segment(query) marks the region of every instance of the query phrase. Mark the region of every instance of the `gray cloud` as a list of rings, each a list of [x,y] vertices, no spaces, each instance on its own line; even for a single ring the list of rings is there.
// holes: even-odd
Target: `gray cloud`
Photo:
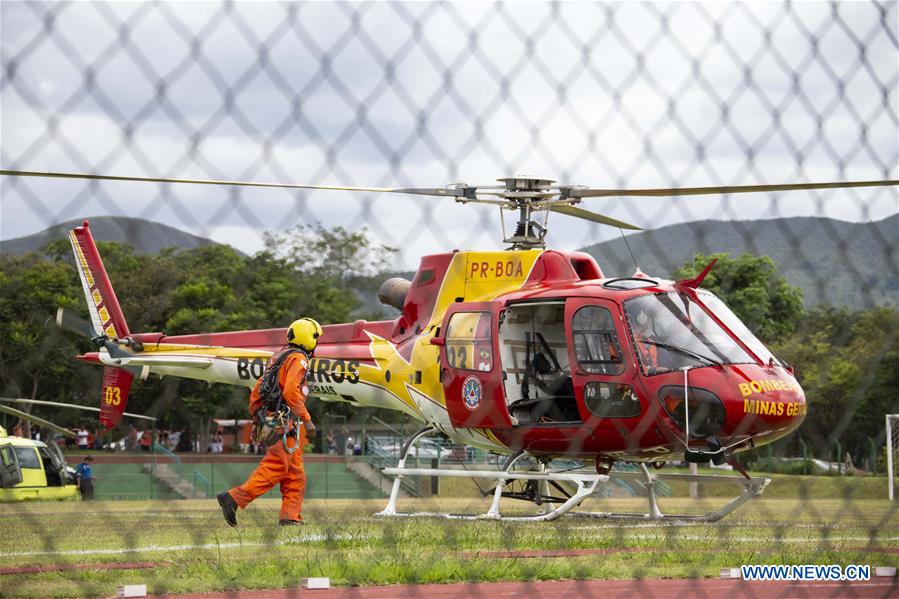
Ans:
[[[597,3],[419,3],[237,3],[227,7],[211,3],[3,3],[2,10],[2,165],[14,168],[329,183],[432,186],[459,180],[482,184],[521,171],[596,186],[659,186],[897,177],[897,3],[794,4]],[[418,255],[465,243],[500,247],[495,210],[459,206],[437,200],[314,193],[48,181],[3,181],[0,235],[5,238],[31,233],[68,218],[113,213],[153,218],[251,250],[259,247],[261,230],[315,220],[357,228],[367,224],[381,241],[404,244],[401,266],[413,266]],[[713,199],[593,200],[588,207],[648,227],[695,219],[821,214],[851,220],[877,219],[899,210],[895,189]],[[565,249],[616,236],[619,232],[555,216],[550,239]]]

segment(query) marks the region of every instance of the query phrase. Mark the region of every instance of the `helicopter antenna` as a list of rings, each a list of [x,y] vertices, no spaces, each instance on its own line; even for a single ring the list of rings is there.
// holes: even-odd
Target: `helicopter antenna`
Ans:
[[[627,249],[634,263],[635,267],[635,271],[639,271],[639,267],[632,251],[630,247],[627,239],[623,232],[622,228],[618,227]]]

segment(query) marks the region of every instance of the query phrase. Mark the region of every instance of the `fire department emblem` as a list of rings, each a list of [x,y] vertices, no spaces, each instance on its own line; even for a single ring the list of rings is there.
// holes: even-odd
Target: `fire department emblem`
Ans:
[[[482,389],[481,384],[478,378],[474,376],[468,376],[463,383],[462,394],[463,402],[468,409],[474,411],[479,407],[482,395]]]

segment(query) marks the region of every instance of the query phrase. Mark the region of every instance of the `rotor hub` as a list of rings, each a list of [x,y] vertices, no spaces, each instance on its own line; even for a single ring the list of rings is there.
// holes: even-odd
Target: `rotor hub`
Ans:
[[[517,191],[521,192],[534,191],[545,191],[552,187],[556,180],[534,177],[526,175],[525,174],[506,178],[498,178],[497,180],[505,185],[508,191]]]

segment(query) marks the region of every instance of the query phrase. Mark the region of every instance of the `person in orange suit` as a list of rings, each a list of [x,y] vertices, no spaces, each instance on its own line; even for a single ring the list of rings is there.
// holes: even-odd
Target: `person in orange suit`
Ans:
[[[636,317],[636,325],[633,331],[638,351],[644,366],[647,372],[654,373],[659,366],[658,359],[658,351],[657,347],[644,341],[653,341],[656,339],[652,325],[652,320],[642,310]]]
[[[278,523],[285,526],[302,524],[301,510],[306,484],[306,479],[302,459],[302,447],[306,439],[315,437],[316,429],[305,406],[308,389],[305,383],[307,369],[322,331],[321,325],[311,318],[304,318],[293,322],[287,330],[287,347],[271,357],[262,376],[257,382],[250,396],[249,412],[273,442],[260,463],[244,484],[217,495],[226,522],[231,526],[237,526],[236,514],[238,508],[243,509],[256,498],[278,484],[283,498]],[[287,408],[282,427],[274,426],[270,410],[274,403]]]

